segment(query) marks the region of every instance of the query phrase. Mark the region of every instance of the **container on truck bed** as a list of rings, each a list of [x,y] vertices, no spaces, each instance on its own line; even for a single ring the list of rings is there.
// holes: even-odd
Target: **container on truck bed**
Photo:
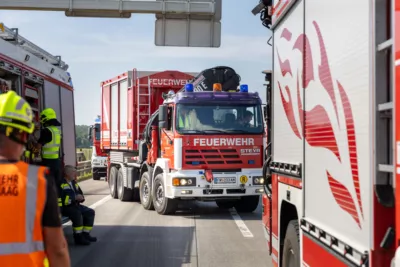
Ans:
[[[166,93],[170,90],[179,90],[185,85],[187,81],[192,79],[198,73],[187,73],[176,71],[164,71],[160,72],[152,71],[141,71],[134,69],[111,79],[101,82],[102,92],[101,136],[100,148],[107,151],[113,150],[138,151],[138,144],[149,118],[162,102],[162,94]]]

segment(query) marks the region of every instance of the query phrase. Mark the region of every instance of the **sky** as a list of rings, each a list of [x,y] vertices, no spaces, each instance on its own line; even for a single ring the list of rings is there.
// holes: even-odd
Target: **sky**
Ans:
[[[158,47],[154,45],[155,16],[151,14],[132,14],[131,19],[85,18],[66,17],[64,12],[18,11],[0,11],[0,21],[10,28],[19,28],[19,33],[26,38],[54,55],[61,55],[63,61],[68,64],[75,90],[75,118],[76,124],[92,124],[96,115],[100,113],[101,101],[101,93],[100,82],[109,79],[134,68],[150,71],[177,70],[185,72],[199,72],[207,68],[224,65],[231,67],[242,77],[241,82],[249,85],[249,91],[258,91],[264,103],[265,97],[264,77],[261,71],[271,68],[272,56],[272,48],[266,43],[271,35],[270,31],[262,25],[259,16],[253,16],[251,10],[260,1],[256,0],[223,0],[221,46],[217,48],[171,47]]]

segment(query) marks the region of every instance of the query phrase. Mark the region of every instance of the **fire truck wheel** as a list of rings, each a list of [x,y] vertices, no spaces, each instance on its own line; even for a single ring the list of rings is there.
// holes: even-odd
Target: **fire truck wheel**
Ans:
[[[165,197],[165,188],[163,180],[163,173],[159,174],[155,177],[154,182],[153,201],[154,207],[158,214],[164,215],[171,214],[175,213],[175,212],[177,208],[177,200],[175,199],[170,199]]]
[[[110,172],[109,179],[108,184],[109,182],[110,195],[114,198],[116,199],[118,196],[117,194],[116,181],[118,173],[118,169],[114,166],[112,166]]]
[[[286,233],[282,255],[282,267],[300,266],[300,257],[299,234],[299,225],[297,220],[294,220],[290,221],[287,228]]]
[[[151,190],[150,177],[148,172],[144,172],[142,175],[139,186],[139,190],[140,200],[143,207],[147,210],[152,210],[154,209],[153,202],[153,196],[151,192],[153,192]]]
[[[132,199],[132,193],[133,193],[132,189],[128,188],[124,186],[123,175],[123,170],[121,167],[118,172],[117,181],[117,187],[118,197],[120,200],[121,201],[128,201]]]
[[[243,212],[250,213],[256,210],[259,204],[259,202],[260,196],[256,195],[258,196],[245,196],[235,203],[235,207],[238,212]]]
[[[217,206],[221,209],[229,209],[234,207],[235,203],[235,201],[227,200],[223,201],[225,200],[216,200],[216,202]]]

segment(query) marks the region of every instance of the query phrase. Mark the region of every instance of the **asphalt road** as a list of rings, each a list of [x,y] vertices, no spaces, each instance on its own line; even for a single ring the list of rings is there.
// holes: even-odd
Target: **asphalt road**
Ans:
[[[256,212],[249,214],[235,214],[235,210],[229,211],[220,210],[214,203],[188,202],[182,205],[182,210],[171,216],[162,216],[153,211],[144,210],[140,204],[135,202],[123,202],[109,197],[107,183],[103,180],[98,181],[88,180],[80,183],[86,198],[85,205],[94,207],[96,212],[95,225],[92,234],[98,238],[98,242],[86,247],[73,245],[71,225],[66,225],[64,229],[69,243],[72,265],[74,267],[117,267],[121,266],[138,267],[265,267],[272,266],[271,259],[268,255],[266,243],[261,224],[261,203]]]

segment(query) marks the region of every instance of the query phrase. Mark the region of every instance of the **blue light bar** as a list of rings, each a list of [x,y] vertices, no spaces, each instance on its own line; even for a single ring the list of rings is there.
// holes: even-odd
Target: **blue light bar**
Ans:
[[[192,83],[189,83],[185,85],[185,92],[193,92],[194,91],[194,87]]]
[[[95,119],[95,123],[101,123],[101,116],[98,115]]]
[[[240,92],[246,92],[247,94],[248,90],[248,85],[247,84],[244,84],[240,85]]]

